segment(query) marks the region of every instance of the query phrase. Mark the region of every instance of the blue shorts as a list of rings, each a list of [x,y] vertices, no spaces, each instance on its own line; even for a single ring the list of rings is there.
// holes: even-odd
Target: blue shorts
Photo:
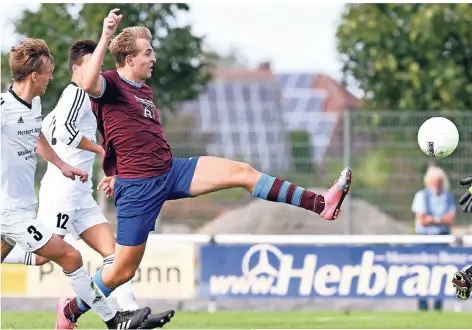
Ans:
[[[117,178],[114,187],[114,194],[117,216],[117,233],[116,242],[123,246],[136,246],[142,244],[147,240],[149,233],[155,229],[155,224],[158,216],[165,201],[191,197],[189,191],[198,160],[198,157],[190,158],[174,158],[171,169],[168,173],[158,176],[147,178],[131,179]]]

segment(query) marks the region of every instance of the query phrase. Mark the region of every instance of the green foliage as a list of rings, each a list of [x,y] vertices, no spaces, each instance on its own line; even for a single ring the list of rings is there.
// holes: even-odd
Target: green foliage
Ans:
[[[308,132],[303,130],[299,130],[295,131],[291,131],[289,134],[289,138],[291,143],[292,157],[293,167],[297,172],[302,173],[314,173],[314,167],[312,161],[311,149],[310,136]]]
[[[177,101],[195,99],[210,78],[207,68],[207,64],[201,61],[203,39],[192,34],[190,26],[178,26],[174,24],[176,16],[180,13],[189,11],[188,5],[182,4],[134,3],[120,4],[98,4],[42,4],[37,12],[24,11],[21,18],[16,22],[16,32],[24,36],[44,39],[48,44],[55,59],[56,65],[53,82],[49,86],[47,93],[43,98],[43,107],[45,114],[52,109],[59,98],[63,88],[70,80],[67,64],[68,49],[73,41],[82,38],[90,38],[98,40],[101,35],[103,20],[111,9],[118,7],[124,16],[117,31],[129,26],[145,26],[149,28],[154,37],[152,43],[156,53],[156,62],[153,69],[152,77],[147,83],[153,88],[156,104],[161,108],[172,108]],[[114,62],[108,53],[105,62],[105,69],[114,69]],[[4,61],[5,53],[2,58],[2,78],[9,76],[8,67]]]
[[[4,53],[3,52],[0,56],[1,66],[1,80],[0,91],[3,92],[11,85],[11,73],[9,68],[8,59],[8,54]]]
[[[365,108],[374,109],[409,110],[467,110],[472,108],[472,60],[470,56],[472,41],[470,30],[472,23],[472,7],[468,4],[451,4],[347,4],[342,17],[342,21],[337,30],[338,47],[343,63],[344,82],[354,82],[366,93]]]

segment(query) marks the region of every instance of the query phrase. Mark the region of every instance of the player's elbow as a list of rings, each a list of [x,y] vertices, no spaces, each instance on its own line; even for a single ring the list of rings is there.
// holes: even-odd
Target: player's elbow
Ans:
[[[84,79],[84,81],[82,83],[82,87],[85,91],[86,93],[90,94],[94,92],[96,88],[96,82],[90,79]]]
[[[92,96],[96,97],[100,96],[103,88],[103,84],[100,77],[96,78],[88,77],[83,80],[83,86],[82,86],[86,93]]]

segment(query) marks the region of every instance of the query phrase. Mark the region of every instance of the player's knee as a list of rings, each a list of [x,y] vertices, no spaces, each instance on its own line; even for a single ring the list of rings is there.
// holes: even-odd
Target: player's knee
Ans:
[[[257,181],[257,180],[259,176],[259,172],[250,165],[248,163],[240,162],[234,162],[234,174],[238,182],[240,182],[243,187],[252,187],[256,183],[252,181]]]
[[[73,263],[79,265],[79,268],[82,264],[82,258],[80,252],[76,249],[71,246],[68,250],[67,253],[67,258],[73,261]]]
[[[48,259],[38,255],[36,255],[36,266],[40,266],[45,264],[50,261]]]
[[[64,254],[61,259],[62,267],[65,271],[74,271],[81,267],[83,265],[82,258],[80,252],[70,245],[66,250]]]
[[[242,177],[250,175],[257,171],[249,164],[244,162],[235,162],[235,170],[236,174],[242,176]]]

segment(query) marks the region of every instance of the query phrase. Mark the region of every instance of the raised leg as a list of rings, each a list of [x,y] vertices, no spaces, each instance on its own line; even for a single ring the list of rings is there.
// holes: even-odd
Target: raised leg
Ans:
[[[190,187],[190,195],[195,197],[204,194],[220,190],[231,188],[240,187],[244,188],[254,196],[265,200],[290,204],[320,214],[325,220],[333,220],[337,218],[340,212],[340,209],[345,197],[349,193],[352,178],[352,174],[350,168],[345,168],[333,185],[323,194],[317,194],[297,185],[279,178],[258,171],[248,164],[217,157],[204,156],[199,158]]]

